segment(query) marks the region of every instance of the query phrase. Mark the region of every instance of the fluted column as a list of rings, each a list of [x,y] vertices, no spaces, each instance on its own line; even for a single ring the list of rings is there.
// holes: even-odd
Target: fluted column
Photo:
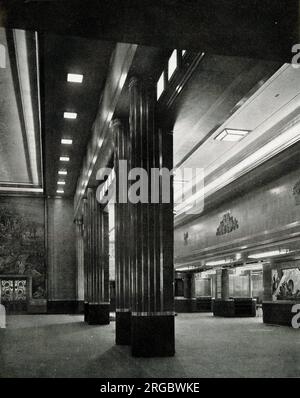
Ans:
[[[90,267],[89,256],[89,245],[88,228],[89,224],[88,209],[88,205],[87,200],[85,197],[83,200],[83,232],[84,254],[84,321],[88,323],[88,319],[89,297],[89,282],[90,272],[89,265]]]
[[[87,223],[86,227],[87,233],[87,291],[88,311],[87,322],[90,324],[109,324],[109,241],[108,218],[108,214],[96,200],[96,191],[90,187],[87,191]]]
[[[228,300],[229,298],[229,270],[227,269],[222,269],[221,278],[221,296],[222,300]]]
[[[128,123],[123,122],[122,124],[120,120],[116,119],[112,121],[112,128],[115,140],[115,152],[114,165],[116,176],[116,193],[115,216],[115,261],[116,283],[116,344],[127,345],[131,344],[131,306],[130,283],[130,249],[129,240],[131,235],[129,206],[128,201],[128,191],[124,183],[127,177],[123,161],[130,168],[129,160],[130,146],[128,138]]]
[[[142,168],[148,172],[148,181],[144,181],[144,188],[148,191],[149,197],[153,189],[158,195],[159,203],[129,203],[131,224],[130,237],[131,246],[130,250],[132,309],[131,326],[131,333],[132,355],[137,356],[173,356],[175,351],[174,334],[174,281],[173,258],[173,207],[172,182],[170,186],[170,198],[169,203],[162,203],[162,177],[158,178],[159,182],[158,189],[154,190],[155,181],[151,180],[150,175],[153,168],[165,168],[172,169],[173,163],[172,134],[167,130],[158,127],[155,107],[156,103],[154,85],[148,83],[144,83],[133,77],[129,83],[130,107],[130,152],[131,168],[137,167]]]
[[[76,293],[76,297],[78,304],[78,311],[82,313],[82,304],[84,301],[84,249],[83,226],[83,220],[78,218],[75,222],[76,228],[76,252],[77,266]]]

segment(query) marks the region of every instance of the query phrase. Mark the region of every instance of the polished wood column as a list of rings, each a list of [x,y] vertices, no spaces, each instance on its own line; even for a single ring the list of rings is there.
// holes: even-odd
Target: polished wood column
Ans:
[[[87,191],[87,222],[86,226],[87,232],[87,282],[88,312],[87,321],[90,324],[109,324],[109,241],[108,218],[108,214],[96,200],[96,189],[89,188]]]
[[[130,203],[129,207],[131,221],[130,238],[131,288],[132,300],[131,335],[132,355],[137,356],[171,356],[175,353],[174,330],[174,281],[173,258],[173,211],[172,180],[170,186],[171,195],[169,203],[162,203],[162,178],[159,177],[158,195],[159,203]],[[155,182],[151,180],[150,175],[152,169],[165,167],[169,169],[173,168],[173,138],[172,133],[163,127],[159,126],[156,116],[156,102],[154,86],[151,82],[143,82],[133,77],[129,84],[130,108],[129,124],[130,128],[130,152],[131,168],[140,167],[146,170],[149,176],[146,188],[150,194]]]
[[[128,138],[128,123],[115,119],[112,123],[111,127],[113,131],[115,142],[115,149],[114,166],[116,177],[116,192],[115,215],[115,262],[116,284],[116,344],[123,345],[129,345],[131,342],[131,316],[130,271],[130,249],[129,240],[131,235],[129,206],[128,201],[128,191],[124,183],[127,179],[126,171],[120,162],[126,162],[127,167],[130,168],[130,163],[129,152],[130,144]]]
[[[76,282],[76,297],[78,304],[78,312],[82,313],[83,309],[84,297],[84,247],[83,226],[83,222],[82,218],[75,220],[76,230],[76,252],[77,268],[76,277],[77,275]]]

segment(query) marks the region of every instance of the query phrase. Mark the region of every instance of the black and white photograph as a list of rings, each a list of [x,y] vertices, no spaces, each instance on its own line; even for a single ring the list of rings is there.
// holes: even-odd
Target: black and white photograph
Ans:
[[[95,393],[119,393],[133,396],[138,393],[204,393],[202,387],[207,379],[300,379],[300,0],[0,0],[0,389],[6,384],[11,390],[13,381],[67,379],[74,382],[72,389],[89,380]]]

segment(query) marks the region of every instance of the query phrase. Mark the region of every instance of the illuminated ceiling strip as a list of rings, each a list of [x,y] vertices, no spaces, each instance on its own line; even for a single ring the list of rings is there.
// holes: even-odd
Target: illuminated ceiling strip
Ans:
[[[294,125],[253,153],[219,177],[191,196],[183,203],[176,208],[177,216],[189,204],[191,204],[201,197],[204,197],[217,191],[243,175],[247,172],[251,170],[300,140],[300,122]]]
[[[14,187],[0,187],[0,191],[9,192],[20,192],[37,193],[43,193],[43,188],[24,188],[18,187],[20,188]]]
[[[293,252],[288,249],[278,249],[280,250],[275,250],[271,251],[258,253],[254,254],[249,254],[248,257],[251,258],[257,259],[271,257],[281,255],[285,255],[290,253]]]
[[[39,125],[40,151],[41,156],[40,157],[41,178],[41,183],[42,187],[44,185],[43,176],[43,163],[42,156],[43,152],[42,147],[42,138],[41,134],[42,130],[41,109],[41,104],[40,83],[40,72],[39,63],[40,65],[39,58],[39,45],[38,34],[39,33],[35,32],[36,53],[36,58],[37,78],[37,85],[38,105],[38,117]]]
[[[34,121],[34,115],[32,105],[32,96],[30,84],[30,77],[28,63],[28,54],[26,40],[26,32],[23,30],[15,29],[13,31],[16,59],[19,79],[21,98],[24,118],[27,138],[31,172],[32,172],[33,184],[39,184],[37,165],[37,160],[36,141]]]

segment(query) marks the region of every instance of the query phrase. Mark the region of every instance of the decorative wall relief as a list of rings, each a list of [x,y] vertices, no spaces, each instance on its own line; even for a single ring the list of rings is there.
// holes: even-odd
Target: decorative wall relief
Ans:
[[[45,257],[44,226],[44,201],[39,199],[21,198],[0,198],[0,275],[27,275],[32,277],[32,298],[37,299],[41,299],[46,297],[46,291],[45,282],[46,278]]]
[[[292,190],[296,205],[300,205],[300,181],[299,179],[293,187],[293,190]]]
[[[232,216],[231,216],[230,212],[228,212],[224,214],[222,219],[217,229],[216,234],[217,236],[226,234],[231,232],[239,228],[238,221],[237,219]]]

